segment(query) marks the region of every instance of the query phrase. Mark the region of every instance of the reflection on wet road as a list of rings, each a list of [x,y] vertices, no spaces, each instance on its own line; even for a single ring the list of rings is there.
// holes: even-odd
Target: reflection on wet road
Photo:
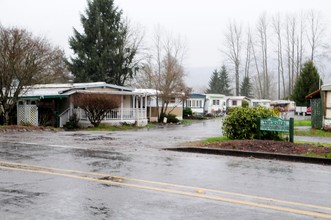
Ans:
[[[331,214],[331,171],[329,166],[247,158],[242,158],[163,151],[162,147],[179,146],[187,140],[194,140],[219,134],[220,121],[210,121],[188,126],[178,126],[158,128],[150,130],[142,129],[135,131],[109,132],[75,132],[3,134],[0,138],[0,219],[156,219],[269,219],[331,219]]]
[[[186,196],[213,200],[232,203],[235,204],[255,207],[287,212],[321,218],[331,219],[331,208],[329,207],[318,206],[314,205],[287,201],[248,195],[217,190],[208,189],[167,183],[136,179],[91,172],[86,172],[74,170],[70,170],[47,167],[25,164],[2,161],[0,161],[0,169],[6,169],[25,172],[29,172],[42,174],[53,175],[84,180],[97,182],[105,184],[115,185],[138,188],[139,189],[149,190]],[[309,208],[313,210],[319,210],[317,211],[310,211]],[[270,205],[270,203],[275,203],[275,205]]]

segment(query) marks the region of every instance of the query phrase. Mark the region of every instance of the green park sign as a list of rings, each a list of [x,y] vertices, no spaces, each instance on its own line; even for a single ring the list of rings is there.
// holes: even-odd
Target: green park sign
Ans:
[[[267,118],[258,118],[258,135],[260,138],[260,131],[268,131],[285,132],[289,132],[290,136],[290,142],[293,142],[294,140],[293,136],[294,130],[294,119],[292,118],[289,119],[291,120],[286,120],[276,117],[271,117]]]

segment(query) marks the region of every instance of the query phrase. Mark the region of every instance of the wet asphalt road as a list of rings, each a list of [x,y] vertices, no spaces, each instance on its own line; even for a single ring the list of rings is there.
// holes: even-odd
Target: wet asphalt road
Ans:
[[[161,150],[162,148],[183,146],[186,142],[220,135],[220,119],[196,123],[189,126],[180,125],[162,126],[152,129],[141,129],[134,131],[108,132],[41,132],[9,133],[1,134],[0,143],[0,219],[331,219],[331,170],[330,166],[267,160],[174,152]]]

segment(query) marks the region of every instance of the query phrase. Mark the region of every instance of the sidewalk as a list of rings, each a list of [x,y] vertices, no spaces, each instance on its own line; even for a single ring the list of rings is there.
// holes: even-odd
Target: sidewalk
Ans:
[[[305,142],[318,143],[322,143],[320,144],[326,143],[331,144],[331,138],[325,137],[309,136],[294,136],[294,142]]]

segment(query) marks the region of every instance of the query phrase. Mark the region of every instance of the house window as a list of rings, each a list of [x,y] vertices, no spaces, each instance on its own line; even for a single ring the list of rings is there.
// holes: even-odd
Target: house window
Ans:
[[[174,97],[170,98],[170,103],[176,103],[176,99],[177,98]]]
[[[218,100],[213,100],[213,105],[219,105],[220,103],[220,101]]]
[[[202,100],[196,100],[192,99],[194,100],[189,100],[187,101],[187,105],[188,107],[197,108],[201,108],[203,107],[202,102],[203,104]]]
[[[232,100],[232,106],[237,106],[237,100]]]

